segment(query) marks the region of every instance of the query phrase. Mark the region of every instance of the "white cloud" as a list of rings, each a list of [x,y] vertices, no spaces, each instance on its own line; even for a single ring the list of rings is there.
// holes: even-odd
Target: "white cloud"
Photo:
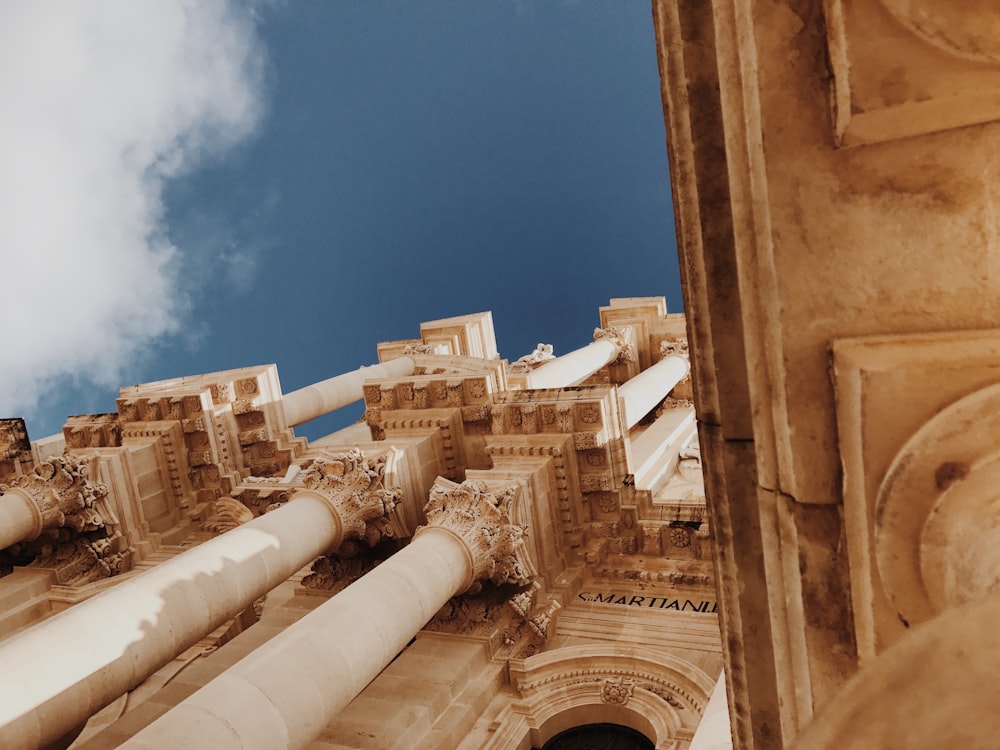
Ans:
[[[214,0],[139,2],[132,0],[3,0],[0,4],[0,287],[4,308],[0,358],[0,416],[29,415],[48,389],[66,375],[104,385],[116,384],[124,367],[151,342],[179,331],[187,308],[180,251],[169,242],[161,194],[165,180],[193,169],[199,161],[248,137],[261,117],[263,51],[249,4]]]

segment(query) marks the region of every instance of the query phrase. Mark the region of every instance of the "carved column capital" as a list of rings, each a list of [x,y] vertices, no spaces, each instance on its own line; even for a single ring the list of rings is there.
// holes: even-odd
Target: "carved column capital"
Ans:
[[[401,492],[399,488],[389,488],[385,486],[386,469],[391,457],[389,452],[374,458],[365,458],[359,450],[353,449],[346,453],[316,458],[309,467],[301,473],[300,479],[306,488],[319,495],[326,501],[334,512],[341,525],[341,541],[348,538],[365,539],[368,524],[388,516],[397,505]]]
[[[30,506],[36,513],[34,530],[29,538],[36,538],[44,528],[70,527],[77,531],[92,530],[103,527],[106,521],[115,522],[114,518],[104,518],[111,513],[104,502],[109,490],[102,484],[89,481],[92,459],[68,455],[51,458],[38,464],[30,474],[15,476],[5,483],[0,483],[0,494],[15,493],[30,501]]]
[[[624,362],[633,362],[637,361],[636,350],[636,344],[634,340],[634,331],[630,328],[608,327],[606,328],[595,328],[593,337],[594,341],[609,340],[617,346],[619,353],[613,364],[618,364]]]
[[[520,489],[514,481],[490,487],[485,481],[468,481],[458,484],[439,477],[431,489],[429,501],[424,509],[429,524],[418,531],[430,528],[442,529],[449,532],[463,543],[469,556],[472,571],[468,585],[487,579],[497,584],[512,583],[523,585],[530,582],[535,573],[525,542],[528,526],[517,522],[516,505]]]

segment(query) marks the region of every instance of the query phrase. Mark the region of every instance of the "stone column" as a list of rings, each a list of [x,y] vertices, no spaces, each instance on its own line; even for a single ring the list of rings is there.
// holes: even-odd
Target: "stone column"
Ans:
[[[595,330],[593,343],[548,361],[531,371],[528,377],[528,387],[533,389],[566,387],[578,384],[603,367],[620,358],[634,357],[634,342],[630,341],[631,331],[627,329],[609,328]]]
[[[305,387],[285,395],[282,400],[287,425],[292,428],[357,401],[363,397],[363,382],[369,379],[402,378],[413,374],[415,367],[414,361],[409,357],[404,356],[379,364],[361,368]]]
[[[619,394],[623,402],[626,424],[630,428],[636,424],[667,395],[689,372],[689,362],[685,357],[678,355],[669,355],[619,387]]]
[[[395,504],[395,492],[382,486],[389,455],[370,461],[356,451],[328,460],[317,459],[302,475],[307,488],[297,492],[287,504],[109,589],[0,644],[0,737],[6,750],[44,746],[65,734],[99,709],[137,685],[170,660],[255,601],[312,560],[338,546],[344,538],[364,536],[367,523],[387,514]]]
[[[515,522],[518,485],[512,482],[492,489],[483,482],[468,481],[460,485],[438,478],[425,509],[429,525],[420,528],[409,545],[209,683],[123,745],[132,748],[198,747],[206,750],[304,748],[318,736],[327,723],[374,679],[448,600],[480,579],[526,584],[534,573],[524,542],[525,527]]]
[[[733,744],[725,680],[725,675],[723,671],[717,682],[690,744],[689,750],[732,750]]]
[[[0,550],[20,541],[35,539],[44,529],[68,526],[81,530],[94,522],[94,506],[109,494],[106,487],[89,481],[92,459],[69,456],[58,456],[38,464],[32,473],[14,477],[6,484],[0,482]]]

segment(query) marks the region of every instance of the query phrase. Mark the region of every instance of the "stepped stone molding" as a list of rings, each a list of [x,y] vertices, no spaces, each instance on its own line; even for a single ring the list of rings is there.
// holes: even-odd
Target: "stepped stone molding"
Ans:
[[[514,481],[493,487],[482,481],[467,481],[460,484],[439,478],[431,489],[429,501],[424,509],[429,525],[418,530],[417,534],[430,527],[446,530],[459,539],[465,546],[470,558],[473,570],[471,584],[475,581],[487,579],[496,584],[513,583],[525,586],[536,574],[535,567],[529,556],[525,540],[528,526],[520,521],[517,505],[520,489]]]

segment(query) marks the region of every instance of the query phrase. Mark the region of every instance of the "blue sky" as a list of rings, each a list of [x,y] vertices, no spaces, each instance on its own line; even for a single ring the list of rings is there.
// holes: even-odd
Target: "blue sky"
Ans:
[[[541,341],[554,344],[557,355],[590,341],[599,306],[616,296],[666,295],[671,310],[681,310],[667,161],[650,7],[644,0],[552,2],[290,2],[252,7],[218,1],[209,13],[188,8],[185,31],[207,41],[178,39],[167,62],[211,54],[172,89],[143,79],[144,45],[124,44],[115,71],[138,55],[133,71],[141,92],[172,92],[151,118],[135,102],[139,95],[108,100],[104,109],[122,107],[122,135],[105,150],[137,165],[134,178],[151,208],[132,221],[141,263],[122,271],[122,258],[96,282],[68,287],[55,303],[77,322],[88,345],[76,358],[25,343],[24,370],[37,353],[40,376],[29,382],[13,365],[0,370],[19,397],[1,405],[26,417],[33,439],[58,431],[67,413],[113,410],[116,385],[275,361],[285,391],[376,361],[376,341],[416,337],[420,321],[491,309],[502,356],[515,360]],[[73,262],[92,267],[119,228],[109,221],[88,242],[73,234]],[[87,339],[88,301],[134,289],[124,302],[93,322],[102,335]],[[104,136],[101,122],[75,133],[74,108],[90,106],[78,100],[67,103],[67,133],[77,147]],[[304,426],[300,433],[315,437],[359,417],[356,410]],[[163,20],[125,18],[104,33],[128,35],[145,22],[155,38]],[[88,205],[102,171],[90,164],[77,205]],[[216,70],[218,80],[192,105],[189,92],[201,89],[201,70]],[[176,128],[153,139],[127,128],[159,130],[176,121]],[[72,202],[59,164],[51,179]],[[93,38],[93,19],[83,15],[81,39]],[[32,247],[31,228],[16,237],[18,247]],[[126,184],[113,206],[132,206]],[[54,325],[48,347],[62,345]],[[16,193],[0,187],[0,202]]]

